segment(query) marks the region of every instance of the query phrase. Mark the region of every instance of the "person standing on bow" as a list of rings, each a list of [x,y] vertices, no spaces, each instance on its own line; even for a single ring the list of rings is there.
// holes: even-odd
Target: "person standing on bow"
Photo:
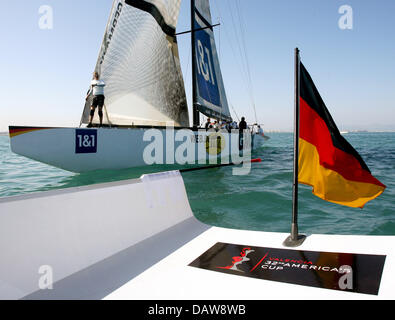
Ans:
[[[86,101],[88,99],[91,94],[93,94],[93,98],[90,111],[90,120],[88,126],[89,127],[91,127],[96,107],[98,107],[98,113],[100,121],[100,126],[102,126],[103,116],[103,109],[105,97],[104,94],[105,81],[101,80],[99,75],[98,72],[94,72],[93,76],[93,80],[91,81],[91,85],[86,97]]]

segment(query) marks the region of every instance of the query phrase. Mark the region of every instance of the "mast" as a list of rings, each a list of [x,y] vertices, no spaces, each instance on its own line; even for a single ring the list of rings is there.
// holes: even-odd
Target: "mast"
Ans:
[[[195,78],[196,80],[195,49],[195,33],[194,26],[195,4],[195,0],[191,0],[191,47],[192,55],[191,53],[192,61],[192,105],[193,123],[193,127],[196,128],[200,125],[200,117],[199,112],[196,105],[197,103],[197,94],[196,83]]]
[[[295,108],[294,115],[294,151],[293,174],[293,197],[292,218],[291,233],[289,237],[283,242],[283,245],[289,247],[295,247],[300,246],[303,242],[305,240],[306,236],[298,234],[298,171],[299,149],[299,123],[300,87],[300,60],[299,49],[295,47],[295,81],[294,104]]]

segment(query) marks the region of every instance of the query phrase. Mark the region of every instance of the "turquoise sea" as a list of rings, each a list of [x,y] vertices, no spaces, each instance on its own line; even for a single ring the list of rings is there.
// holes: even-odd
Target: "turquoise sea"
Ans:
[[[192,209],[196,217],[203,222],[213,225],[232,228],[281,232],[289,232],[290,226],[292,202],[292,166],[293,138],[291,133],[269,133],[271,139],[266,142],[265,146],[254,153],[252,157],[261,157],[263,161],[253,165],[251,173],[246,176],[233,176],[231,167],[227,167],[194,172],[182,173]],[[300,185],[299,202],[299,230],[304,233],[395,235],[395,133],[376,133],[360,132],[345,134],[346,138],[362,156],[375,177],[388,187],[383,194],[366,205],[364,209],[354,209],[326,202],[312,195],[310,187]],[[34,192],[72,187],[139,177],[148,170],[134,169],[111,171],[102,171],[80,174],[72,173],[30,160],[12,153],[10,149],[8,136],[4,135],[0,137],[0,198]],[[166,166],[154,170],[166,170]]]

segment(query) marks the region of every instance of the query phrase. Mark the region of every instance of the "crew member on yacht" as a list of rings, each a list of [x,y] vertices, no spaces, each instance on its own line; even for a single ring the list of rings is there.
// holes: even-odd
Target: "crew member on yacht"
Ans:
[[[236,121],[233,121],[231,124],[231,129],[238,129],[238,126]]]
[[[247,124],[245,120],[245,117],[242,117],[240,122],[239,123],[239,128],[240,132],[247,129]]]
[[[103,109],[105,97],[104,94],[105,81],[101,80],[99,75],[98,72],[94,72],[93,75],[93,80],[91,81],[91,85],[86,97],[86,101],[88,99],[91,94],[93,94],[93,98],[91,106],[90,115],[90,120],[88,126],[89,127],[91,127],[96,107],[98,107],[98,113],[100,121],[100,126],[102,126],[103,116]]]
[[[207,120],[205,124],[205,129],[207,130],[211,128],[212,128],[212,126],[211,119],[209,118],[207,118]]]
[[[244,134],[243,130],[247,130],[247,122],[245,121],[245,117],[242,117],[240,122],[239,123],[239,150],[241,150],[243,149],[244,139]]]

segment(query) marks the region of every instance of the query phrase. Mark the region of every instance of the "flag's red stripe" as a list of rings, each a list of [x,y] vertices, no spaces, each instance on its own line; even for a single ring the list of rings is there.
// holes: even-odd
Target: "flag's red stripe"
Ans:
[[[385,187],[382,183],[375,178],[367,171],[362,168],[360,163],[354,156],[343,151],[335,147],[333,144],[330,132],[324,120],[320,117],[316,111],[312,108],[300,97],[300,138],[314,145],[318,151],[321,165],[326,168],[337,172],[342,175],[345,179],[352,181],[370,183]]]

